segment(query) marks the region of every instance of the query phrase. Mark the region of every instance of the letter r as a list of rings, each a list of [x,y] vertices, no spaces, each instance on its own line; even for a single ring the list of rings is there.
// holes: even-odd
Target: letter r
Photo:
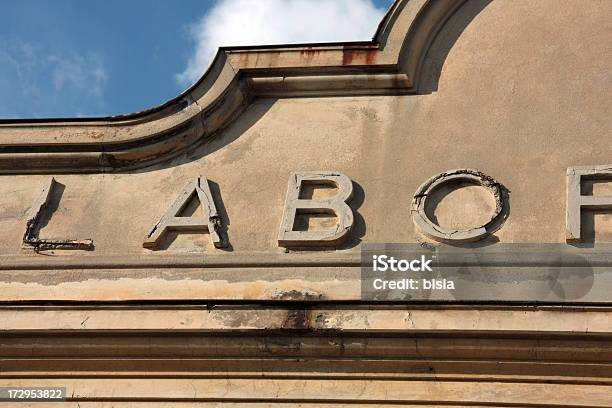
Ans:
[[[567,197],[566,220],[566,242],[580,242],[581,238],[581,210],[584,209],[598,211],[604,210],[608,211],[612,210],[612,196],[604,196],[582,195],[581,190],[581,182],[585,179],[589,179],[612,180],[612,165],[604,165],[602,166],[568,167],[567,171]]]

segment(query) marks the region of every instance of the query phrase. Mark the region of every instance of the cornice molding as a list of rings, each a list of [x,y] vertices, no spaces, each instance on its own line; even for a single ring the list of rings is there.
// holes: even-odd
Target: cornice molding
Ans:
[[[88,333],[153,332],[192,333],[196,332],[253,334],[297,330],[312,330],[320,332],[364,334],[430,334],[439,333],[465,336],[474,335],[499,334],[520,336],[539,335],[577,335],[609,338],[611,333],[610,310],[606,308],[559,308],[542,306],[538,308],[516,306],[496,307],[469,306],[407,307],[379,307],[350,305],[338,306],[329,306],[317,304],[289,308],[281,305],[255,305],[240,307],[219,305],[166,306],[152,305],[146,309],[140,306],[116,307],[103,305],[47,307],[23,306],[0,307],[0,334],[17,334],[43,330],[52,333]]]
[[[408,94],[415,93],[421,64],[432,40],[449,17],[466,0],[397,0],[384,18],[371,42],[361,42],[220,48],[210,68],[198,82],[176,98],[160,106],[137,113],[103,118],[33,120],[0,120],[0,174],[91,173],[121,172],[144,168],[171,159],[212,137],[238,117],[255,97],[285,97]]]
[[[167,254],[95,254],[42,256],[38,254],[0,256],[0,272],[3,289],[0,304],[45,304],[61,302],[190,302],[195,300],[221,302],[276,302],[300,303],[334,302],[377,303],[395,300],[364,298],[362,267],[368,265],[358,252],[350,251],[343,253],[330,252],[304,253],[275,253],[253,252],[199,255],[183,253]],[[449,253],[438,261],[438,267],[461,267],[459,272],[446,275],[460,291],[446,291],[435,294],[425,290],[411,294],[410,304],[426,303],[503,304],[585,306],[612,306],[608,289],[612,284],[612,277],[606,274],[612,262],[606,247],[580,248],[569,246],[554,249],[544,245],[540,248],[520,246],[513,252],[501,250],[473,253],[474,257],[465,258],[465,252]],[[252,275],[251,271],[266,271],[266,275]],[[572,282],[582,282],[575,288]]]
[[[181,253],[177,254],[136,254],[132,253],[104,255],[89,254],[85,253],[77,257],[70,255],[55,255],[42,257],[34,253],[19,255],[0,255],[0,271],[34,270],[117,269],[135,269],[164,268],[187,269],[193,268],[202,269],[225,268],[257,268],[336,267],[357,268],[369,265],[369,261],[364,261],[360,251],[302,253],[298,252],[285,253],[248,252],[240,253],[208,254],[204,257],[200,254]],[[438,265],[451,267],[459,264],[466,267],[470,266],[484,268],[545,268],[553,266],[560,268],[585,267],[604,268],[611,267],[610,246],[602,245],[586,248],[556,245],[553,251],[549,245],[543,244],[541,248],[518,245],[516,251],[512,252],[507,250],[479,252],[477,258],[464,258],[465,253],[460,251],[455,254],[447,253],[443,260],[438,260]]]

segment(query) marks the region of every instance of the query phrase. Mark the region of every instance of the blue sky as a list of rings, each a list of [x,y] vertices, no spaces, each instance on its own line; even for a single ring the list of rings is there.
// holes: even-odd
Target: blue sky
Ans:
[[[183,0],[179,1],[137,0],[94,0],[90,1],[68,0],[22,0],[3,3],[0,15],[0,118],[37,118],[102,116],[134,112],[157,105],[179,94],[204,72],[218,45],[361,40],[370,40],[380,19],[393,0]]]

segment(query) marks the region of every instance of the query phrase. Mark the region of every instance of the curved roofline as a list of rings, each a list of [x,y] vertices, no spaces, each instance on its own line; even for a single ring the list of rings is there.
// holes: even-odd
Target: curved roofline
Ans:
[[[227,52],[272,49],[301,48],[317,48],[347,46],[359,47],[377,45],[377,43],[374,36],[373,40],[367,41],[333,42],[307,43],[298,43],[244,46],[225,46],[219,47],[215,57],[203,75],[195,82],[178,95],[158,105],[138,111],[122,114],[103,116],[73,117],[30,118],[0,118],[0,124],[21,123],[69,122],[85,122],[110,121],[132,119],[151,113],[157,112],[170,105],[179,101],[194,90],[204,79],[208,75],[208,71],[220,54]]]
[[[285,97],[404,94],[415,93],[421,64],[431,41],[448,18],[465,0],[396,0],[379,25],[372,41],[291,44],[239,47],[221,47],[204,75],[195,83],[178,96],[158,106],[138,112],[107,117],[0,120],[0,174],[41,173],[97,173],[123,171],[146,167],[172,158],[215,134],[243,112],[254,97]]]

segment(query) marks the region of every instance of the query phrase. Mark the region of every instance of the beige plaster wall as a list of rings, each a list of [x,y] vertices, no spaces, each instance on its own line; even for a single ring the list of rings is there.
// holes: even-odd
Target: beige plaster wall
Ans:
[[[40,233],[43,238],[93,238],[96,251],[59,251],[34,254],[20,248],[28,209],[51,175],[0,175],[0,302],[42,301],[44,306],[4,304],[0,313],[0,357],[0,386],[64,386],[71,400],[53,406],[79,407],[190,406],[380,406],[500,406],[611,406],[610,311],[600,303],[609,301],[608,267],[600,265],[593,273],[571,280],[572,272],[557,271],[554,282],[526,266],[476,283],[474,291],[498,302],[509,285],[518,295],[537,293],[536,301],[599,301],[597,307],[498,306],[333,304],[337,301],[360,301],[359,242],[412,242],[422,239],[409,217],[410,204],[416,187],[436,173],[455,168],[476,168],[504,183],[511,192],[511,216],[495,236],[502,242],[565,242],[565,175],[567,166],[612,164],[610,99],[611,75],[612,0],[468,0],[438,36],[425,63],[418,95],[256,100],[234,124],[184,157],[130,174],[58,174],[57,208]],[[276,245],[289,173],[298,170],[331,170],[345,173],[355,181],[355,226],[346,243],[336,252],[285,253]],[[220,213],[228,227],[231,249],[214,250],[206,233],[171,236],[159,252],[141,248],[144,236],[176,198],[188,180],[201,174],[211,180]],[[490,199],[477,187],[454,191],[435,212],[439,219],[452,225],[476,219],[493,208]],[[599,215],[586,219],[586,241],[612,242],[612,215]],[[297,301],[288,307],[247,303],[223,305],[224,300]],[[612,183],[587,183],[584,191],[612,195]],[[155,305],[158,300],[193,301],[199,305]],[[48,301],[105,301],[73,306]],[[105,303],[124,300],[149,301],[145,304]],[[255,258],[259,266],[243,266]],[[38,402],[22,406],[48,406]]]
[[[201,174],[217,184],[223,204],[218,205],[226,222],[233,251],[281,251],[276,243],[289,172],[299,170],[330,170],[344,172],[358,184],[352,206],[356,211],[356,225],[343,249],[355,249],[360,240],[371,242],[413,242],[420,238],[408,214],[412,196],[419,184],[438,172],[455,168],[476,168],[499,180],[511,191],[511,214],[504,227],[495,234],[503,242],[564,242],[565,171],[568,166],[612,163],[610,92],[612,82],[610,50],[612,3],[606,0],[570,1],[469,1],[449,22],[435,41],[424,64],[420,95],[334,98],[261,99],[254,102],[243,115],[226,130],[185,157],[132,174],[56,175],[56,180],[65,186],[58,208],[40,234],[46,238],[93,238],[97,254],[150,252],[142,247],[143,237],[174,200],[188,179]],[[25,225],[25,214],[49,176],[25,175],[21,176],[0,176],[0,254],[18,254]],[[181,234],[167,249],[178,252],[215,251],[206,234]],[[596,214],[594,236],[587,220],[586,240],[612,242],[612,216]]]

